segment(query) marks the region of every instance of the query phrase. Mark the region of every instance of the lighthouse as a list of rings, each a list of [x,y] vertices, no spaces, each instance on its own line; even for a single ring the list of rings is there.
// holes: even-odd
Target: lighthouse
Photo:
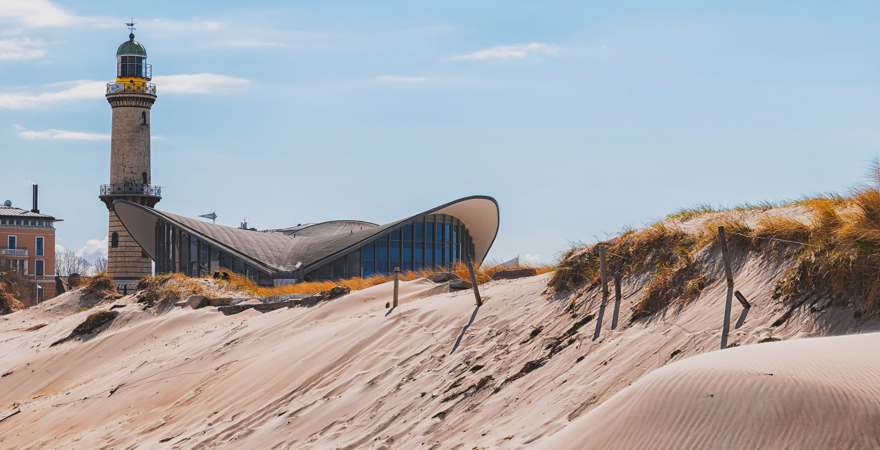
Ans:
[[[157,98],[155,85],[150,82],[152,77],[152,66],[147,63],[147,53],[145,47],[135,40],[134,23],[127,23],[130,30],[129,38],[119,46],[116,55],[116,81],[107,84],[106,97],[112,109],[111,156],[110,183],[100,187],[100,198],[109,209],[108,248],[108,273],[118,287],[133,287],[141,279],[152,274],[152,261],[133,238],[116,215],[113,204],[117,200],[125,200],[152,207],[161,200],[161,188],[152,184],[151,171],[151,109]]]

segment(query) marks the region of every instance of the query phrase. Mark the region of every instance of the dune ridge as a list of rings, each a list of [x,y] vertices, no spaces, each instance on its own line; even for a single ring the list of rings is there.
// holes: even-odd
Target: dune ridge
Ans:
[[[565,293],[547,289],[551,274],[513,280],[493,281],[481,286],[486,304],[476,311],[470,291],[448,292],[444,286],[424,279],[401,283],[401,305],[392,312],[385,310],[394,289],[388,282],[312,307],[223,315],[213,307],[146,309],[136,295],[83,304],[80,290],[0,319],[0,448],[509,448],[569,446],[573,448],[729,448],[733,447],[824,448],[832,438],[844,448],[871,448],[880,432],[876,427],[877,360],[860,354],[877,345],[880,319],[859,309],[861,302],[831,301],[818,295],[795,300],[774,298],[774,288],[795,262],[784,254],[743,250],[734,254],[736,285],[754,305],[745,315],[737,305],[729,342],[737,347],[718,352],[725,288],[717,256],[701,259],[707,283],[696,298],[673,302],[652,316],[632,321],[635,306],[645,298],[649,276],[624,277],[620,327],[613,331],[608,307],[600,339],[592,340],[600,299],[600,288],[587,284]],[[120,313],[99,334],[49,347],[69,334],[91,314],[105,309]],[[831,438],[817,435],[827,425]],[[857,334],[838,338],[802,338]]]

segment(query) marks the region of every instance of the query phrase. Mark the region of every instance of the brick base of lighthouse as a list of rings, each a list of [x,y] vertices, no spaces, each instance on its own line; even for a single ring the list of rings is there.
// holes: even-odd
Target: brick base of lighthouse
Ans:
[[[133,290],[142,278],[153,275],[152,260],[146,256],[142,249],[130,235],[122,224],[115,212],[111,210],[109,215],[108,252],[108,274],[120,289]],[[118,239],[112,238],[115,232]]]

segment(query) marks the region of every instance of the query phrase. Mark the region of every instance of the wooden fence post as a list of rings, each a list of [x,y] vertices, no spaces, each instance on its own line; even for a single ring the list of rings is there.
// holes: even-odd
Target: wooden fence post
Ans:
[[[621,278],[620,269],[615,271],[614,277],[615,297],[615,301],[611,328],[613,330],[617,328],[619,315],[619,311],[622,298]]]
[[[727,286],[727,291],[721,340],[721,349],[727,348],[733,297],[734,297],[734,281],[728,249],[725,228],[722,226],[718,228],[718,237],[721,248]]]
[[[603,319],[609,295],[607,282],[606,249],[604,243],[599,244],[600,268],[600,273],[602,289],[602,300],[597,319],[593,340],[597,340],[600,336]]]
[[[466,263],[471,281],[475,297],[477,307],[481,307],[483,303],[479,290],[479,286],[477,277],[472,256],[474,252],[472,246],[466,253]]]
[[[395,266],[394,273],[394,281],[393,304],[393,308],[396,308],[398,305],[399,290],[400,268]]]

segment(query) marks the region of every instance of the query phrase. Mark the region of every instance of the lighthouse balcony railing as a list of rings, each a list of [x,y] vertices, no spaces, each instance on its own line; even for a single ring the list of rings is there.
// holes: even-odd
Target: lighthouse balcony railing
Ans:
[[[106,88],[106,94],[137,93],[156,95],[157,90],[155,84],[151,83],[146,83],[138,85],[137,84],[119,83],[107,83]]]
[[[161,197],[162,190],[161,186],[148,185],[144,184],[112,184],[108,185],[102,185],[100,188],[100,196],[127,195],[157,197]]]

